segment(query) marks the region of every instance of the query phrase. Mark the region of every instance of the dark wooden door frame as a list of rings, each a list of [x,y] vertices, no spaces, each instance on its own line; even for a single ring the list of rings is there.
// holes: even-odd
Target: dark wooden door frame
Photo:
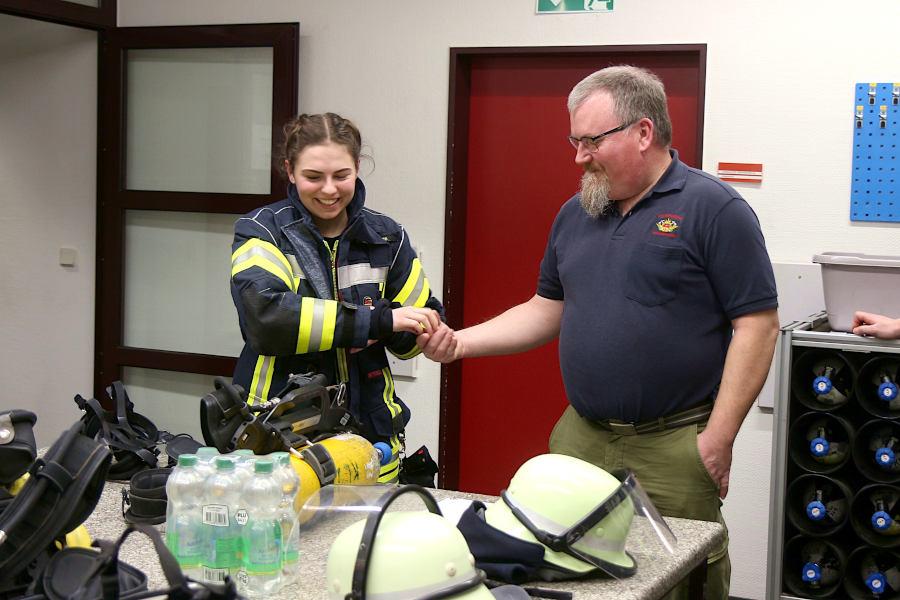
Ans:
[[[455,328],[461,327],[463,320],[463,286],[465,279],[465,247],[467,188],[467,150],[469,131],[469,100],[471,92],[471,73],[473,61],[479,58],[520,57],[579,57],[618,53],[631,53],[647,56],[658,54],[693,52],[698,55],[699,77],[697,127],[697,162],[702,165],[703,120],[705,92],[706,44],[672,44],[665,45],[568,46],[560,47],[506,47],[450,48],[450,61],[445,217],[443,301],[448,323]],[[439,486],[448,489],[457,489],[459,478],[459,454],[462,368],[458,362],[442,366],[440,391],[439,434]]]
[[[100,0],[98,8],[61,0],[0,0],[0,12],[16,16],[40,20],[65,25],[96,30],[115,28],[117,24],[117,0]]]
[[[124,239],[126,210],[156,210],[243,214],[259,206],[281,199],[284,195],[284,186],[273,164],[269,194],[249,194],[143,191],[126,189],[124,167],[126,113],[125,98],[127,72],[126,55],[128,49],[168,48],[273,47],[273,81],[272,140],[274,146],[279,138],[282,124],[296,114],[298,101],[299,23],[275,24],[118,28],[104,32],[101,37],[99,82],[97,256],[94,382],[94,394],[97,399],[105,398],[104,387],[122,376],[122,368],[127,366],[212,375],[230,375],[237,361],[233,357],[129,347],[123,345],[124,283]]]

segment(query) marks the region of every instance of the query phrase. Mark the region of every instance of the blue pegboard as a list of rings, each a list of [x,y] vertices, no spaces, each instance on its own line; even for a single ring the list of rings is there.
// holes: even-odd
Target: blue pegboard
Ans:
[[[900,83],[856,83],[853,125],[854,130],[851,197],[851,221],[900,222],[900,153],[898,146],[900,139]]]

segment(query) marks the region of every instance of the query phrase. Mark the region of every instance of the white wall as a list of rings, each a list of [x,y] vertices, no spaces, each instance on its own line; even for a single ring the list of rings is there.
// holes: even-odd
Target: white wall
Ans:
[[[96,192],[97,33],[0,14],[0,236],[4,255],[0,263],[0,410],[15,408],[30,409],[38,415],[35,432],[39,445],[48,445],[81,415],[72,400],[74,393],[92,394],[93,362]],[[75,267],[59,266],[59,248],[72,247],[78,251]]]

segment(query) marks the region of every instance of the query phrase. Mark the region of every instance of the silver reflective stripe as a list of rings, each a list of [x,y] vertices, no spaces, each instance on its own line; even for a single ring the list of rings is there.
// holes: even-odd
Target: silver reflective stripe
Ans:
[[[462,584],[473,578],[475,574],[469,564],[463,564],[461,565],[453,565],[458,568],[465,569],[454,576],[435,584],[413,588],[392,591],[388,591],[377,593],[373,593],[367,590],[364,596],[369,600],[415,600],[436,593],[453,586]],[[472,588],[483,587],[483,583],[478,583],[477,586],[473,584]],[[463,591],[458,595],[462,597]],[[458,597],[455,593],[453,597]]]
[[[625,548],[625,539],[619,541],[602,539],[593,534],[591,530],[572,546],[579,550],[591,550],[595,552],[622,552]],[[556,522],[517,504],[516,507],[527,516],[536,527],[549,533],[555,535],[562,535],[568,528]],[[589,555],[593,552],[587,552]]]
[[[361,284],[382,284],[386,279],[388,271],[388,267],[373,267],[368,263],[360,263],[351,265],[342,266],[337,269],[338,288],[344,289]]]
[[[258,370],[257,377],[257,385],[253,392],[253,397],[261,402],[266,400],[264,393],[269,371],[272,368],[275,358],[274,356],[262,356],[263,361],[261,366]]]
[[[232,268],[254,256],[263,258],[270,262],[284,274],[288,280],[292,280],[292,274],[285,270],[281,258],[272,252],[260,246],[253,246],[243,252],[232,260]]]
[[[414,305],[421,295],[425,285],[426,279],[425,273],[423,268],[420,268],[417,280],[416,281],[415,286],[403,304],[406,306],[410,306]]]
[[[301,279],[305,279],[304,275],[295,256],[290,254],[286,254],[285,256],[289,263],[293,271],[294,277]]]
[[[315,352],[320,350],[322,342],[322,335],[324,327],[326,305],[324,301],[317,299],[313,304],[313,314],[310,328],[308,350],[310,352]]]

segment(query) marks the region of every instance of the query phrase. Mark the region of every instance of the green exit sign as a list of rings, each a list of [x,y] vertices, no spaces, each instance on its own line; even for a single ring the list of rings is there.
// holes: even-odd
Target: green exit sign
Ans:
[[[614,0],[537,0],[536,13],[539,14],[564,13],[603,12],[608,12],[613,10]]]

